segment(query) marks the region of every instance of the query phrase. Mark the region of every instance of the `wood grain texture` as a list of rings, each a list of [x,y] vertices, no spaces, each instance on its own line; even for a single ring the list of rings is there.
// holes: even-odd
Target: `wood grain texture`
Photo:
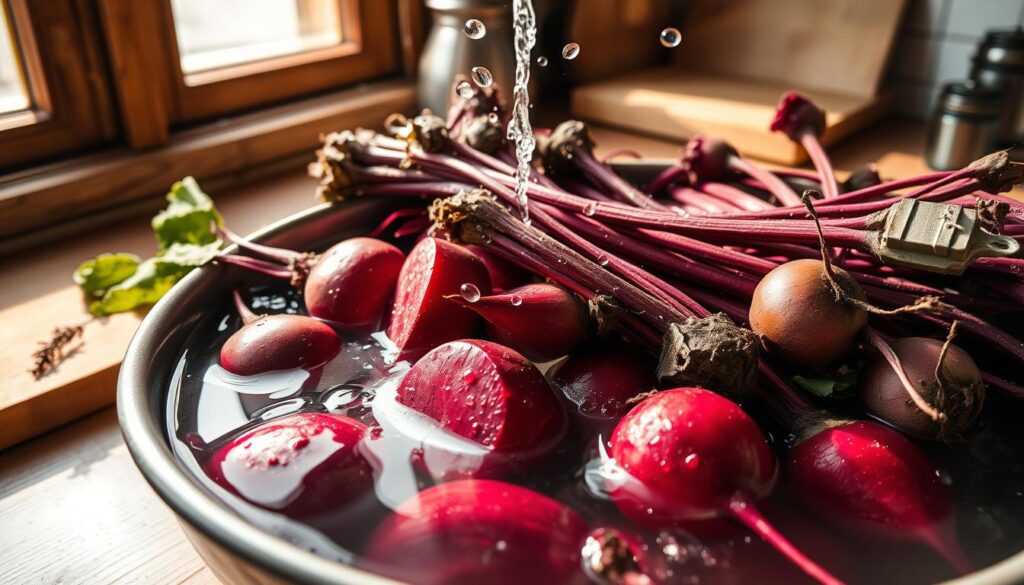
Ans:
[[[692,0],[688,5],[682,45],[673,55],[676,63],[686,68],[728,76],[766,81],[776,84],[860,97],[876,95],[906,1],[897,0]]]
[[[769,127],[781,96],[795,87],[784,83],[776,83],[686,71],[671,67],[647,69],[579,87],[572,92],[571,110],[574,116],[664,138],[682,143],[692,136],[703,134],[723,138],[745,155],[782,164],[798,164],[806,160],[806,153],[783,134],[770,132]],[[827,128],[822,140],[828,146],[881,117],[889,101],[873,96],[861,97],[807,89],[806,94],[827,112],[826,120]]]
[[[0,454],[0,529],[0,584],[55,583],[133,583],[151,585],[168,585],[182,583],[210,585],[217,583],[183,535],[171,512],[164,506],[136,470],[121,437],[114,410],[108,409],[24,446]]]

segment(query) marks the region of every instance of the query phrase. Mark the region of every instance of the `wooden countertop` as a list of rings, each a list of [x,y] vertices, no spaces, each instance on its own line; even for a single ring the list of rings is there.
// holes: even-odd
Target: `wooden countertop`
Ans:
[[[120,435],[111,402],[118,363],[139,315],[119,316],[95,330],[82,354],[71,359],[59,377],[81,375],[81,367],[93,373],[87,386],[74,387],[67,400],[86,399],[102,410],[0,454],[0,583],[139,583],[148,585],[217,583],[183,536],[169,510],[158,499],[135,468]],[[68,287],[70,272],[80,261],[102,251],[125,250],[148,256],[154,251],[146,220],[142,219],[0,262],[0,371],[0,394],[14,391],[10,368],[23,368],[35,342],[56,326],[84,317],[75,290]],[[904,177],[928,171],[919,156],[924,134],[921,126],[897,121],[884,123],[831,151],[838,169],[845,172],[874,160],[884,177]],[[230,226],[243,233],[310,205],[312,185],[299,171],[260,182],[249,187],[214,195]],[[628,148],[653,158],[675,158],[680,146],[605,129],[594,129],[599,153]]]

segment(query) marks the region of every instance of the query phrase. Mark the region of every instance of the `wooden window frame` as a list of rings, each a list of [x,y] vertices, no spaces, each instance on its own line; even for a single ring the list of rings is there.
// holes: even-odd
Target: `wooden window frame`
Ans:
[[[376,78],[381,78],[400,72],[396,25],[396,2],[384,0],[339,0],[343,31],[342,41],[339,45],[212,70],[187,74],[181,68],[170,0],[140,2],[136,0],[99,0],[112,61],[119,76],[118,90],[123,124],[129,144],[136,148],[154,146],[166,141],[171,128],[250,110]]]
[[[30,98],[30,109],[0,115],[0,169],[8,169],[42,161],[113,140],[117,134],[113,105],[106,81],[99,35],[86,32],[99,30],[86,0],[49,0],[42,2],[27,0],[0,0],[5,6],[11,25],[20,67]]]

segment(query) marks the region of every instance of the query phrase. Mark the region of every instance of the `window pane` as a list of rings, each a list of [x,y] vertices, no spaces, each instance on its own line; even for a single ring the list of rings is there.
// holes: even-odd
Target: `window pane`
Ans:
[[[338,0],[171,0],[182,68],[185,74],[225,67],[327,47],[340,43],[342,39],[341,19]]]
[[[0,0],[0,114],[8,113],[29,108],[29,99],[22,79],[17,56],[14,49],[12,32],[8,23],[8,17],[5,11],[4,3]]]

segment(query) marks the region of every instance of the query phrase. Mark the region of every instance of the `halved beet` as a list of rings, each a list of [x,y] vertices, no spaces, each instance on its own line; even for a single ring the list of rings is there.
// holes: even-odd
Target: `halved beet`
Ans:
[[[559,402],[541,372],[525,357],[508,348],[492,342],[477,340],[462,340],[447,343],[429,352],[412,367],[398,388],[397,398],[398,402],[431,417],[447,430],[480,444],[496,453],[529,458],[547,453],[565,433],[566,419]]]
[[[306,280],[304,291],[306,305],[311,315],[329,322],[342,330],[362,332],[369,332],[379,326],[392,298],[405,257],[399,249],[389,243],[372,238],[359,237],[345,240],[330,248],[318,257]]]
[[[443,343],[472,335],[480,322],[477,314],[444,297],[459,294],[464,284],[474,288],[481,294],[490,294],[491,284],[487,269],[481,260],[464,247],[436,238],[425,238],[414,247],[402,267],[391,311],[387,334],[397,347],[406,351],[427,350]]]
[[[341,348],[341,343],[335,331],[327,325],[311,317],[287,314],[263,315],[245,324],[223,344],[220,354],[220,365],[232,373],[245,376],[254,375],[270,371],[297,368],[313,368],[323,364],[335,356]]]
[[[358,453],[357,446],[368,428],[360,422],[344,416],[309,412],[290,415],[261,424],[221,447],[207,464],[207,473],[218,484],[255,505],[294,517],[306,518],[338,510],[372,489],[373,479],[371,465]]]
[[[364,553],[366,558],[398,577],[419,585],[484,583],[517,585],[528,584],[536,585],[586,582],[580,569],[580,549],[588,529],[586,523],[568,507],[529,489],[494,480],[460,480],[431,487],[406,501],[378,527]]]

